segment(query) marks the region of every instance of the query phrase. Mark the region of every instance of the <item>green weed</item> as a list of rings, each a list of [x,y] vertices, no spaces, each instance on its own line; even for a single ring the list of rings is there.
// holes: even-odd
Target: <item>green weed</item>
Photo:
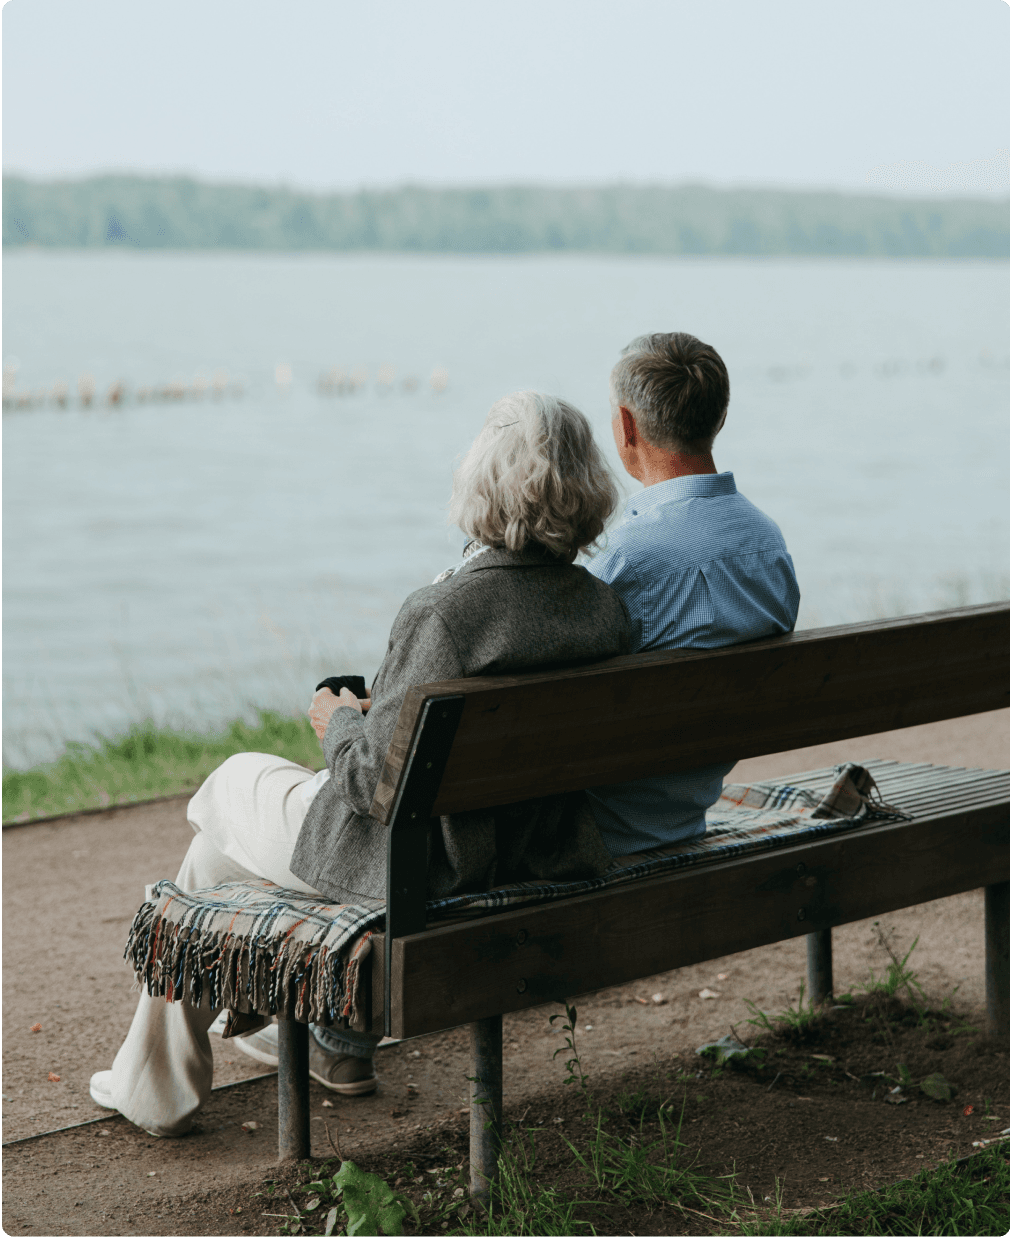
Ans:
[[[745,999],[745,1004],[754,1016],[746,1020],[748,1024],[766,1032],[784,1034],[790,1039],[798,1042],[805,1039],[821,1017],[820,1009],[808,1003],[804,1008],[805,983],[801,980],[798,1000],[795,1008],[788,1006],[781,1013],[769,1015],[766,1011],[758,1009],[752,1001]]]
[[[315,1179],[300,1186],[301,1192],[310,1196],[299,1204],[289,1191],[285,1191],[294,1213],[286,1216],[280,1231],[284,1234],[314,1233],[316,1224],[322,1223],[324,1237],[330,1237],[338,1227],[350,1237],[367,1234],[397,1237],[402,1234],[404,1220],[409,1219],[417,1225],[421,1218],[413,1202],[406,1196],[397,1192],[379,1175],[366,1172],[349,1160],[342,1160],[337,1171],[331,1176],[332,1163],[317,1169]]]
[[[566,1034],[565,1044],[553,1053],[552,1060],[567,1050],[571,1053],[565,1063],[565,1069],[568,1076],[563,1080],[563,1085],[577,1084],[588,1111],[591,1102],[588,1091],[588,1077],[584,1072],[575,1042],[575,1031],[577,1020],[577,1008],[565,1003],[565,1015],[555,1014],[548,1019],[552,1026],[555,1020],[564,1016],[568,1019],[561,1028]]]
[[[664,1204],[707,1208],[724,1206],[732,1198],[733,1177],[713,1178],[697,1171],[694,1165],[681,1162],[686,1149],[680,1138],[684,1107],[682,1102],[676,1126],[671,1128],[669,1106],[661,1105],[656,1114],[659,1125],[659,1137],[647,1138],[644,1126],[644,1117],[640,1118],[637,1133],[627,1137],[612,1133],[605,1128],[603,1112],[598,1112],[594,1132],[584,1153],[566,1140],[575,1160],[589,1176],[600,1196],[657,1206]]]
[[[886,998],[895,997],[900,989],[904,988],[912,1008],[923,1026],[927,1023],[929,1011],[927,998],[917,979],[917,973],[909,968],[907,964],[919,941],[918,935],[904,956],[899,959],[879,924],[875,923],[879,943],[889,955],[890,961],[884,973],[879,978],[871,968],[868,982],[860,986],[861,990],[869,995],[878,995]]]
[[[575,1208],[585,1203],[569,1198],[553,1187],[544,1185],[533,1179],[536,1156],[535,1134],[528,1130],[525,1139],[517,1129],[515,1139],[503,1146],[496,1180],[491,1187],[488,1211],[484,1213],[474,1212],[457,1231],[475,1237],[495,1237],[513,1234],[517,1237],[574,1237],[578,1234],[595,1234],[596,1230],[590,1222],[576,1218]]]

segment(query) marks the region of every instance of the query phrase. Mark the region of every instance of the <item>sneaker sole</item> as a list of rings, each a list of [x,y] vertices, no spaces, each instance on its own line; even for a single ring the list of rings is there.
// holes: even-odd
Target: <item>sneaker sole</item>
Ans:
[[[377,1076],[348,1083],[333,1083],[310,1069],[309,1071],[310,1077],[314,1079],[329,1090],[346,1095],[361,1095],[370,1093],[376,1090],[378,1083]]]
[[[268,1051],[261,1049],[242,1038],[236,1037],[233,1045],[248,1056],[264,1064],[277,1068],[279,1064],[278,1055],[271,1055]]]

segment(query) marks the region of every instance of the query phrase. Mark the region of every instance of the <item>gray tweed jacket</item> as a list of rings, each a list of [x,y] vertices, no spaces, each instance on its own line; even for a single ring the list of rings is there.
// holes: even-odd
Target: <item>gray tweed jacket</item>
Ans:
[[[323,751],[331,776],[314,798],[299,835],[291,863],[291,871],[332,900],[370,903],[385,898],[387,829],[368,815],[405,693],[410,686],[472,676],[522,672],[606,658],[629,651],[630,620],[618,595],[581,567],[567,564],[539,548],[524,551],[488,550],[467,561],[453,576],[409,595],[394,622],[386,655],[372,687],[372,706],[366,715],[344,708],[336,710],[323,738]],[[584,795],[580,792],[442,817],[429,831],[428,897],[440,897],[522,879],[597,876],[611,862]]]

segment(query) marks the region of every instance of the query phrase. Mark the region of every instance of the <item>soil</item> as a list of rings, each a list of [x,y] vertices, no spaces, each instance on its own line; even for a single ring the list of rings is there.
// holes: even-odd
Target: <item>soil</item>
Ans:
[[[783,1180],[786,1206],[816,1205],[852,1188],[885,1184],[972,1149],[972,1143],[1010,1125],[1010,1063],[1001,1047],[977,1032],[950,1033],[963,1023],[980,1025],[984,1006],[982,897],[978,891],[904,910],[834,930],[836,992],[857,986],[888,966],[879,929],[902,954],[920,938],[909,964],[935,1006],[948,997],[954,1021],[929,1034],[914,1026],[882,1028],[859,1009],[837,1011],[810,1043],[774,1040],[762,1071],[717,1070],[694,1050],[736,1028],[749,1041],[757,1036],[748,1002],[772,1012],[794,1003],[806,968],[804,940],[785,942],[578,998],[579,1047],[593,1094],[621,1129],[618,1096],[640,1090],[686,1105],[682,1139],[707,1171],[737,1170],[741,1185],[763,1199]],[[102,1116],[87,1092],[90,1073],[109,1066],[131,1016],[136,994],[121,957],[126,931],[147,882],[175,872],[191,836],[182,799],[4,830],[4,1231],[18,1234],[275,1233],[293,1208],[281,1191],[309,1169],[276,1167],[276,1083],[267,1070],[223,1041],[215,1041],[215,1084],[243,1083],[214,1092],[197,1130],[181,1140],[155,1140],[116,1115],[61,1133],[58,1128]],[[383,1048],[378,1059],[379,1091],[353,1100],[312,1085],[313,1155],[332,1156],[326,1125],[346,1156],[394,1181],[456,1166],[466,1155],[467,1032],[463,1028]],[[505,1107],[507,1120],[538,1130],[537,1172],[564,1189],[579,1189],[562,1135],[578,1143],[587,1136],[576,1087],[563,1087],[563,1036],[547,1021],[557,1006],[505,1016]],[[1010,747],[1010,709],[1002,712],[742,763],[732,776],[741,780],[869,756],[1003,767]],[[958,1088],[953,1102],[936,1102],[913,1089],[906,1104],[892,1104],[857,1080],[878,1070],[894,1075],[900,1061],[918,1078],[939,1071]],[[700,1217],[612,1208],[593,1219],[600,1232],[707,1232]],[[430,1187],[407,1185],[419,1197]]]

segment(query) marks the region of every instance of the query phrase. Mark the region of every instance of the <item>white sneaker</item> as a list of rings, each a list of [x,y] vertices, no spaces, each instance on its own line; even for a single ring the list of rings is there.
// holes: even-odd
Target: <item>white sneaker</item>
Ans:
[[[262,1063],[276,1068],[279,1064],[278,1029],[276,1022],[272,1022],[265,1027],[246,1036],[234,1037],[231,1043],[245,1054]],[[210,1030],[219,1034],[224,1030],[226,1014],[222,1014]],[[398,1038],[383,1038],[378,1045],[380,1049],[390,1047],[401,1042]]]
[[[236,1037],[232,1041],[237,1048],[247,1055],[260,1062],[277,1068],[279,1063],[278,1032],[276,1023],[272,1023],[267,1026],[246,1036]]]
[[[89,1088],[90,1095],[93,1101],[100,1106],[118,1112],[117,1105],[113,1102],[111,1090],[112,1070],[98,1071],[91,1076]]]

